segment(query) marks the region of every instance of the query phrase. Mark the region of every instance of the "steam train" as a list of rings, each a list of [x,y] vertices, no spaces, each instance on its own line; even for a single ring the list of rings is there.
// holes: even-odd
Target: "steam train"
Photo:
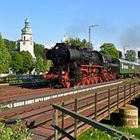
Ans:
[[[50,85],[51,86],[58,87],[56,86],[63,87],[67,87],[67,88],[75,86],[87,85],[102,82],[109,81],[117,79],[121,76],[125,77],[131,74],[132,75],[138,75],[140,72],[140,66],[139,64],[120,59],[114,58],[97,51],[93,51],[87,48],[83,48],[78,46],[69,45],[64,43],[58,43],[50,50],[44,50],[44,59],[51,60],[52,60],[53,64],[53,68],[52,66],[47,74],[43,74],[42,77],[48,80]]]

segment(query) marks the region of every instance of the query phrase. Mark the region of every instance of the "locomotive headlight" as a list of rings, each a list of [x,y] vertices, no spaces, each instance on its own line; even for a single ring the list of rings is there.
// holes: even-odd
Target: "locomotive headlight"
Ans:
[[[62,71],[62,74],[65,74],[65,71]]]

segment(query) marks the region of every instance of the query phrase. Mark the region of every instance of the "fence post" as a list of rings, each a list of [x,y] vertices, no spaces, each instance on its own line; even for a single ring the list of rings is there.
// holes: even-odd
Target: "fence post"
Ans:
[[[58,110],[56,108],[53,113],[52,124],[54,126],[58,126]],[[58,130],[54,128],[54,140],[58,140]]]
[[[136,82],[134,82],[134,97],[136,98],[137,97],[136,86]]]
[[[129,85],[129,89],[130,97],[130,101],[132,99],[131,88],[131,82]]]
[[[98,101],[97,97],[97,93],[95,93],[95,119],[97,122],[97,99]]]
[[[74,132],[74,136],[76,139],[77,135],[77,119],[73,120],[75,121],[74,125],[75,123],[74,128],[75,128]],[[77,98],[75,98],[75,103],[74,110],[77,114],[78,109]]]
[[[110,100],[111,96],[110,93],[110,89],[108,89],[108,118],[110,114]]]
[[[137,83],[137,96],[139,96],[139,83]]]
[[[119,85],[117,88],[117,108],[119,108]]]
[[[124,106],[126,103],[126,84],[124,84]]]
[[[61,126],[63,130],[64,128],[64,112],[62,112],[62,126]],[[62,102],[62,107],[64,107],[64,102]],[[63,134],[62,135],[63,137]]]

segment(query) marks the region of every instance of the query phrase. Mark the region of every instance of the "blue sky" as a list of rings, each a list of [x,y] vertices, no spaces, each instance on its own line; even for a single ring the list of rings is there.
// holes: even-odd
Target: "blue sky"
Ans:
[[[0,31],[4,38],[11,40],[16,40],[20,39],[21,34],[21,30],[23,27],[25,18],[28,17],[30,21],[30,25],[33,31],[33,37],[35,42],[48,45],[53,43],[60,42],[64,35],[68,35],[72,37],[78,37],[81,39],[88,39],[88,29],[90,25],[98,24],[99,26],[91,29],[91,42],[96,46],[101,45],[105,42],[111,42],[115,44],[118,49],[124,46],[135,47],[139,47],[140,45],[139,37],[140,37],[140,0],[0,0]]]

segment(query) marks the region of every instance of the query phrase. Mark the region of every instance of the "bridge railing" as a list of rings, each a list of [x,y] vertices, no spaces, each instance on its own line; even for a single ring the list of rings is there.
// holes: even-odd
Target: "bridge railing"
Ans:
[[[60,139],[58,137],[58,132],[62,134],[66,137],[70,139],[71,140],[76,140],[76,137],[74,137],[68,133],[66,132],[64,131],[66,130],[61,129],[58,124],[58,110],[68,115],[69,115],[75,119],[76,119],[85,123],[95,128],[105,132],[113,136],[119,137],[120,139],[121,140],[137,140],[136,138],[129,136],[122,132],[108,126],[96,121],[89,118],[76,113],[77,112],[74,112],[61,106],[57,105],[53,105],[54,110],[55,109],[52,125],[54,127],[55,131],[55,140],[56,140]]]
[[[85,123],[83,120],[82,122],[80,117],[80,119],[78,119],[74,117],[74,123],[70,126],[72,127],[65,127],[65,120],[69,118],[68,117],[66,114],[70,115],[69,114],[65,112],[68,109],[73,111],[81,114],[86,111],[87,112],[89,112],[87,116],[92,119],[96,121],[99,121],[108,116],[113,112],[118,109],[122,106],[129,102],[133,99],[139,96],[139,86],[137,82],[131,82],[127,83],[122,83],[121,85],[113,86],[106,88],[102,91],[98,90],[98,89],[91,91],[87,91],[87,94],[83,96],[80,97],[79,94],[77,97],[70,99],[66,102],[62,102],[61,105],[57,106],[58,105],[53,105],[53,107],[55,110],[55,114],[53,118],[56,118],[52,120],[56,120],[55,123],[55,124],[59,123],[59,126],[61,122],[61,128],[57,126],[57,125],[52,125],[55,126],[55,129],[60,131],[64,134],[62,135],[68,136],[69,134],[74,132],[74,136],[76,137],[78,128],[82,127]],[[60,109],[62,105],[63,110],[64,109],[66,109],[65,111]],[[64,130],[66,131],[61,131]],[[65,132],[67,131],[68,133]]]

